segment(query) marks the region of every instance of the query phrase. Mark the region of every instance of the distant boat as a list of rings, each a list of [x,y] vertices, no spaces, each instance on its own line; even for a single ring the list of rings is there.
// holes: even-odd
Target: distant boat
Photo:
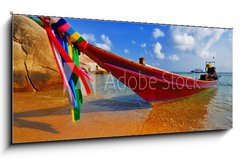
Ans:
[[[199,68],[192,70],[191,73],[204,73],[206,72]]]
[[[84,47],[80,48],[82,51],[100,66],[105,69],[109,72],[115,77],[131,89],[142,98],[148,102],[154,102],[171,100],[180,98],[195,94],[203,91],[217,85],[218,81],[217,80],[211,81],[199,80],[183,76],[169,72],[153,67],[138,63],[124,58],[109,52],[95,46],[89,43],[88,42]]]

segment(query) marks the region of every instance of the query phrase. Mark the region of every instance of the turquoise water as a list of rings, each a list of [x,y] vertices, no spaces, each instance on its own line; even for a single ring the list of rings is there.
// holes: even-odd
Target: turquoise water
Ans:
[[[175,123],[178,128],[182,128],[182,125],[186,125],[186,130],[204,130],[223,129],[227,129],[232,127],[232,73],[219,73],[220,76],[218,85],[214,88],[209,91],[202,93],[183,99],[159,104],[156,108],[152,108],[152,106],[142,99],[131,90],[110,75],[95,75],[95,82],[94,86],[95,90],[95,94],[84,98],[83,113],[96,112],[130,111],[135,111],[139,113],[139,110],[150,111],[146,118],[152,122],[161,122],[155,120],[166,120],[163,118],[168,118],[176,120]],[[193,77],[193,74],[180,74],[186,76]],[[162,114],[162,112],[168,112],[167,116]],[[199,74],[194,77],[199,79]],[[182,120],[178,120],[179,117]]]
[[[214,124],[211,126],[215,126],[217,128],[221,128],[221,125],[232,125],[232,73],[220,73],[221,77],[219,79],[219,83],[217,87],[217,91],[216,96],[214,96],[209,105],[209,118],[213,120],[214,120],[214,122],[208,124]]]

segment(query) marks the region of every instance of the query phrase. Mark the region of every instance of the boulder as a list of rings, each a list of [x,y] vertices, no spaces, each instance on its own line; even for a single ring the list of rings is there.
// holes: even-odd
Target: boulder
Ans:
[[[55,61],[53,55],[48,39],[47,35],[44,29],[28,17],[20,15],[14,15],[12,23],[13,33],[13,87],[14,91],[44,91],[52,89],[62,88],[62,83],[60,75]]]

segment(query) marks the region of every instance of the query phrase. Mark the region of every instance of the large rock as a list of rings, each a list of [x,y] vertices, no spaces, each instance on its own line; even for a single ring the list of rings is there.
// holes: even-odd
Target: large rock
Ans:
[[[60,75],[58,71],[56,63],[53,56],[52,50],[51,50],[47,35],[44,29],[28,17],[19,15],[14,15],[13,18],[13,62],[13,85],[14,91],[43,91],[51,89],[62,88],[62,83]]]

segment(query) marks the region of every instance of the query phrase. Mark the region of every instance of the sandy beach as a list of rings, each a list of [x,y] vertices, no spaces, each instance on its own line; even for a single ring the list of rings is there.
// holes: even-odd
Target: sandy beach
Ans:
[[[122,109],[106,110],[95,110],[87,109],[88,105],[83,105],[82,109],[81,120],[77,122],[73,123],[71,117],[70,110],[70,106],[67,99],[62,90],[51,91],[38,93],[14,93],[13,114],[14,118],[13,123],[13,143],[47,141],[91,138],[108,137],[134,135],[180,132],[203,130],[209,130],[217,128],[207,126],[206,121],[208,117],[208,108],[207,106],[216,92],[214,89],[191,97],[176,101],[164,103],[157,107],[153,108],[149,107],[150,108],[133,107],[133,109],[127,110]],[[196,99],[200,102],[195,103]]]

